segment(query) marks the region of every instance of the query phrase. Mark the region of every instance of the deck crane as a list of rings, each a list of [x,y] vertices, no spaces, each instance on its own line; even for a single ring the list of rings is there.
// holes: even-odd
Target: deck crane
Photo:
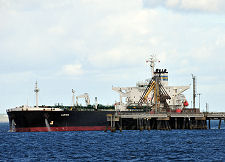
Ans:
[[[84,94],[77,96],[76,97],[76,104],[78,107],[78,99],[80,98],[84,98],[87,106],[90,105],[90,99],[88,93],[84,93]]]

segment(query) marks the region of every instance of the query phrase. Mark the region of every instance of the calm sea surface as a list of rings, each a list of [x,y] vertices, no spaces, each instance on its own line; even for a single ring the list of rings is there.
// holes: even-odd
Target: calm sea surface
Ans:
[[[126,131],[113,133],[109,132],[95,131],[71,132],[35,132],[13,133],[8,132],[8,123],[0,123],[0,161],[225,161],[225,125],[222,121],[222,129],[218,131],[217,126],[218,122],[214,122],[211,130],[182,130],[160,131],[155,130],[147,131]]]

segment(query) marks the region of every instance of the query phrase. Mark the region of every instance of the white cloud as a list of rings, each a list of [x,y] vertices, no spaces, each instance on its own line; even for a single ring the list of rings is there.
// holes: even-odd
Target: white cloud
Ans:
[[[223,34],[221,34],[218,38],[215,43],[216,43],[216,46],[221,47],[225,47],[225,35]]]
[[[143,74],[149,72],[149,67],[144,63],[150,54],[156,54],[161,62],[158,67],[169,68],[169,75],[173,75],[175,81],[193,73],[202,77],[213,74],[213,77],[219,77],[224,70],[225,33],[223,19],[223,14],[209,14],[223,12],[224,8],[223,2],[219,0],[212,1],[208,0],[203,1],[168,0],[151,0],[147,1],[131,0],[109,0],[105,1],[97,0],[89,0],[75,1],[67,0],[63,1],[59,0],[54,1],[54,4],[51,0],[41,1],[6,1],[0,0],[0,17],[1,21],[0,30],[0,73],[8,73],[11,75],[6,77],[23,83],[23,76],[26,81],[33,81],[40,78],[45,82],[49,82],[57,80],[69,87],[74,85],[74,79],[71,85],[67,84],[72,77],[78,78],[75,85],[81,87],[87,87],[81,79],[92,80],[101,80],[101,86],[92,91],[99,91],[104,87],[111,86],[114,82],[131,81],[135,86],[135,82],[139,80],[144,80],[147,75]],[[170,10],[184,11],[185,15]],[[209,12],[208,14],[199,14],[199,11]],[[188,11],[198,11],[191,14],[186,14]],[[216,73],[216,67],[220,67],[220,72]],[[10,84],[7,85],[5,89],[10,88]],[[104,92],[110,95],[113,92]],[[25,72],[30,70],[30,74]],[[6,76],[2,74],[2,79]]]
[[[177,7],[180,7],[182,10],[182,8],[186,10],[192,10],[214,12],[220,12],[221,10],[220,11],[220,6],[218,5],[225,5],[225,3],[221,0],[196,0],[198,1],[194,0],[182,0],[180,6]],[[225,10],[223,10],[221,11],[225,11]]]
[[[110,68],[114,67],[119,68],[127,66],[135,66],[138,64],[143,62],[145,58],[149,55],[147,49],[143,47],[135,47],[131,45],[127,44],[129,45],[124,45],[124,47],[120,47],[120,46],[116,48],[110,49],[106,51],[102,51],[93,55],[91,55],[88,57],[88,61],[93,65],[96,67],[105,68]]]
[[[179,6],[180,1],[178,0],[167,0],[166,2],[166,6],[171,7],[172,7],[172,8],[177,6],[178,4]]]
[[[70,65],[65,65],[62,67],[61,74],[72,76],[77,76],[83,74],[84,72],[82,68],[82,65],[80,64],[76,64],[72,65],[74,64],[68,64]]]
[[[154,7],[161,6],[171,9],[183,11],[196,11],[207,12],[211,12],[220,13],[225,12],[225,1],[221,0],[144,0],[144,3],[145,7],[153,8]]]
[[[59,26],[55,26],[48,29],[49,34],[56,35],[65,35],[66,33],[66,31],[65,31],[64,27]]]

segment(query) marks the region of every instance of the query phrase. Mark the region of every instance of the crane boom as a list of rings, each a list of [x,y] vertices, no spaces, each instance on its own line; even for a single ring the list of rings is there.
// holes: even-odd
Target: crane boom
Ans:
[[[78,99],[80,98],[84,98],[87,106],[90,105],[90,99],[88,93],[84,93],[84,94],[77,96],[76,97],[76,105],[78,105]]]

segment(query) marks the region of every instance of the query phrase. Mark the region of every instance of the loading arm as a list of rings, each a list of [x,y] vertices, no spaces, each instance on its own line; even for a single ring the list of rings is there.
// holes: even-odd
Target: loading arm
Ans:
[[[149,89],[144,97],[145,102],[146,101],[149,94],[155,86],[156,82],[155,84],[155,81],[153,81],[152,84],[151,84]]]
[[[130,92],[128,92],[126,91],[130,88],[128,87],[112,87],[112,91],[113,90],[119,93],[120,95],[120,104],[122,105],[123,104],[122,101],[122,97],[127,97],[128,96]]]

